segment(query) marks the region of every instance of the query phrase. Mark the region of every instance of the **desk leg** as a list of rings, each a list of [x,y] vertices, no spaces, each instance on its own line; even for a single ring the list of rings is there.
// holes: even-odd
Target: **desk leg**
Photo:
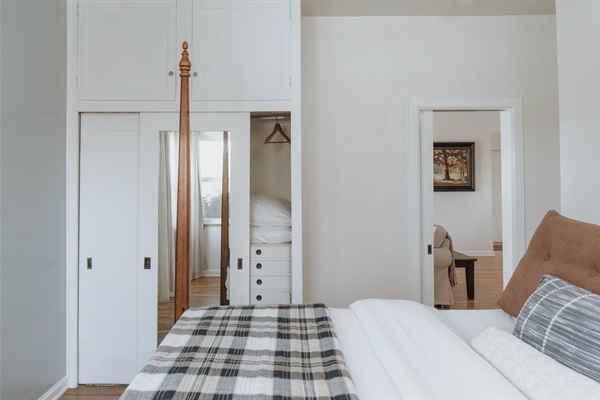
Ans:
[[[467,288],[467,296],[469,300],[474,299],[474,261],[467,261],[465,267],[466,284]]]

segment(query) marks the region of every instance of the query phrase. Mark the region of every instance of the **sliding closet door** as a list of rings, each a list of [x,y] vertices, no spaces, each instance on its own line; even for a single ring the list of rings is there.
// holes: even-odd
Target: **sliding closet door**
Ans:
[[[250,174],[250,113],[190,113],[190,130],[204,132],[229,132],[230,150],[230,219],[229,242],[230,249],[229,296],[230,304],[249,304],[249,196]],[[171,113],[143,113],[141,117],[141,130],[143,134],[158,135],[160,131],[179,131],[179,115]]]
[[[156,308],[157,300],[157,221],[159,141],[158,133],[140,132],[139,114],[83,114],[81,122],[80,206],[79,323],[80,332],[79,355],[80,364],[79,383],[129,383],[156,348],[157,322]]]

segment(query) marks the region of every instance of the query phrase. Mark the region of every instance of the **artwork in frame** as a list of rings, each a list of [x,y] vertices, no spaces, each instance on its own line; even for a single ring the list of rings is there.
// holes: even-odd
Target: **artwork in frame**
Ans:
[[[433,155],[434,173],[434,191],[475,191],[475,142],[436,142],[434,145]]]

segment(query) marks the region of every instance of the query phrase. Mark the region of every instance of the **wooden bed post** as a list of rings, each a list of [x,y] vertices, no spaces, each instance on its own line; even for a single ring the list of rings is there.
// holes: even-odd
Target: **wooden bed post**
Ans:
[[[221,257],[220,280],[220,305],[230,305],[227,295],[227,277],[229,272],[228,268],[230,263],[229,234],[229,170],[228,137],[228,132],[224,131],[223,134],[223,162],[222,185],[221,236]]]
[[[184,40],[182,56],[180,63],[181,90],[180,113],[179,146],[178,181],[176,248],[175,291],[175,304],[174,317],[175,323],[189,307],[189,289],[190,269],[189,265],[190,259],[189,249],[190,235],[190,127],[189,104],[189,81],[191,65],[187,52],[188,44]]]

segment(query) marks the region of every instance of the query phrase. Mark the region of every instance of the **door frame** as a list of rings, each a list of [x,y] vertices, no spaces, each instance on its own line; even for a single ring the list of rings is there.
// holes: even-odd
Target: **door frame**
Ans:
[[[433,254],[428,254],[427,245],[433,242],[433,171],[431,160],[433,149],[432,116],[434,111],[499,111],[501,123],[501,143],[503,251],[503,288],[506,286],[525,250],[525,212],[523,144],[523,98],[428,99],[424,98],[414,98],[409,100],[409,210],[415,211],[410,213],[409,222],[410,298],[428,305],[433,305],[434,297],[433,272]]]

